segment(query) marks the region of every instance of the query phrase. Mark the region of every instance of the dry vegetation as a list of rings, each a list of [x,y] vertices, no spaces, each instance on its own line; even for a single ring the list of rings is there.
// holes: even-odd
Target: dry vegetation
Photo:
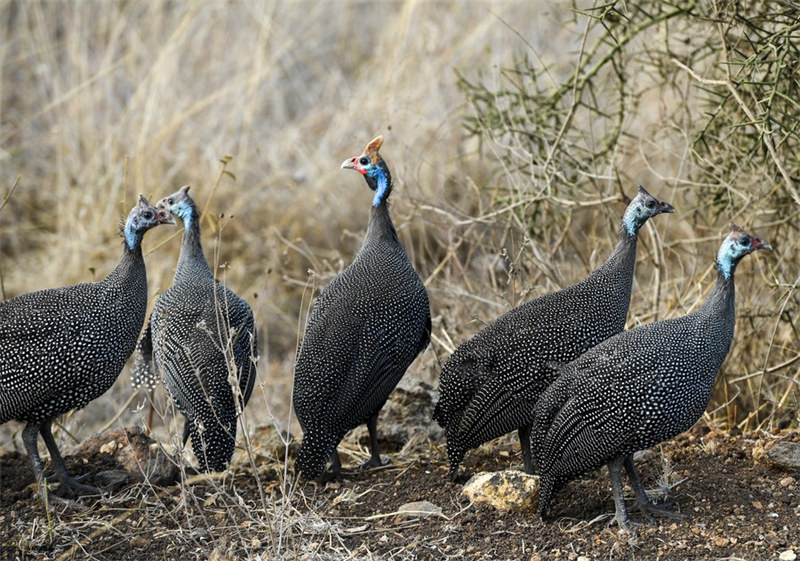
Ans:
[[[0,295],[4,297],[106,275],[121,255],[117,227],[140,192],[156,199],[186,183],[206,211],[203,221],[206,252],[220,265],[220,276],[252,304],[261,332],[260,380],[244,421],[247,428],[273,424],[297,433],[289,408],[294,351],[313,293],[348,263],[362,241],[370,199],[362,179],[338,167],[379,133],[395,180],[393,216],[403,242],[429,290],[434,318],[433,343],[408,374],[436,386],[440,361],[482,325],[522,301],[575,282],[604,259],[613,244],[625,197],[640,183],[678,210],[648,226],[640,246],[630,325],[683,314],[697,306],[713,282],[712,258],[730,220],[767,238],[777,251],[744,261],[737,276],[738,333],[704,423],[717,429],[768,430],[798,426],[797,312],[800,137],[798,129],[800,9],[792,2],[599,3],[591,11],[567,2],[69,2],[0,0],[0,194]],[[274,516],[274,523],[244,513],[229,487],[212,488],[232,520],[250,519],[270,537],[244,549],[270,558],[302,552],[304,530],[329,537],[331,550],[348,553],[329,521],[296,503],[315,504],[301,493],[278,485],[267,495],[259,484],[254,509]],[[105,427],[142,424],[145,395],[133,396],[125,372],[110,393],[63,420],[57,439],[71,443]],[[144,241],[152,297],[169,285],[179,249],[178,229],[158,228]],[[163,443],[179,432],[158,393],[155,434]],[[16,424],[2,427],[5,449],[22,449]],[[177,520],[199,504],[187,494],[179,505],[166,508]],[[40,521],[23,531],[47,541]],[[221,544],[186,534],[186,541],[215,548]],[[157,494],[141,504],[144,509],[163,507]],[[72,524],[61,538],[84,533]]]

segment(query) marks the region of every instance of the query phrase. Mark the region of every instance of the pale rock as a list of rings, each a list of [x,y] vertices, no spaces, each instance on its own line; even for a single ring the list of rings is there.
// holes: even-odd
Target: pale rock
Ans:
[[[399,508],[396,515],[396,519],[411,518],[426,518],[433,515],[439,516],[442,515],[442,508],[428,501],[418,501],[416,502],[406,503]]]
[[[506,471],[478,473],[469,480],[463,488],[462,493],[475,503],[486,504],[500,510],[527,511],[535,510],[538,506],[540,482],[539,477],[515,470],[506,470]]]

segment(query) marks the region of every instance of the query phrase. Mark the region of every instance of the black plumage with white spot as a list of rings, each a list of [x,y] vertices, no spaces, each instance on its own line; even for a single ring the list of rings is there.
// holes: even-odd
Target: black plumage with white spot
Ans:
[[[362,155],[345,161],[341,167],[356,170],[364,176],[370,189],[375,192],[365,240],[352,264],[326,286],[313,306],[297,358],[294,382],[293,405],[304,434],[295,467],[307,478],[316,478],[323,472],[330,458],[333,470],[340,470],[341,464],[336,449],[339,442],[350,429],[366,423],[370,434],[371,457],[362,467],[382,464],[377,441],[377,417],[389,395],[414,359],[428,344],[431,323],[429,301],[425,287],[412,266],[398,238],[389,214],[388,199],[392,186],[389,170],[379,153],[383,138],[378,137],[367,145]]]
[[[519,430],[525,470],[531,474],[535,468],[528,444],[534,405],[540,394],[555,378],[555,364],[568,362],[598,343],[624,329],[631,294],[638,232],[648,219],[658,214],[674,210],[669,204],[657,200],[640,186],[637,195],[629,204],[622,219],[619,242],[605,263],[580,282],[563,290],[541,296],[508,312],[457,348],[443,367],[439,386],[440,396],[433,416],[445,430],[451,478],[456,478],[460,464],[467,451],[513,430]]]
[[[183,435],[184,443],[190,436],[193,450],[202,471],[224,471],[230,463],[235,447],[238,415],[247,403],[253,390],[256,374],[257,339],[252,310],[245,300],[216,280],[203,252],[198,211],[186,185],[177,192],[162,199],[158,205],[182,220],[184,226],[181,250],[172,286],[158,296],[146,330],[138,346],[132,374],[134,386],[154,386],[157,379],[153,369],[162,377],[168,393],[186,419]]]
[[[633,464],[633,453],[650,447],[689,429],[702,415],[709,401],[715,378],[729,350],[734,334],[735,312],[734,270],[740,259],[758,249],[772,249],[767,243],[735,227],[721,246],[716,259],[717,277],[715,286],[700,308],[688,315],[638,327],[608,339],[560,369],[558,378],[542,395],[536,406],[532,442],[533,449],[539,459],[541,477],[540,512],[546,516],[552,494],[568,481],[586,471],[608,464],[618,523],[627,528],[630,522],[622,494],[621,470],[624,466],[631,479],[639,506],[647,514],[673,514],[657,507],[649,501]]]
[[[114,270],[104,280],[23,294],[0,304],[0,423],[15,420],[27,423],[23,431],[23,440],[43,497],[49,500],[42,462],[38,452],[37,433],[41,435],[50,453],[63,492],[72,497],[76,491],[99,492],[96,488],[85,485],[69,476],[51,432],[52,419],[70,411],[81,408],[104,393],[113,385],[133,350],[145,319],[147,303],[147,279],[141,244],[145,232],[158,224],[174,223],[169,214],[151,206],[141,195],[138,202],[131,211],[123,228],[124,245],[123,256]]]

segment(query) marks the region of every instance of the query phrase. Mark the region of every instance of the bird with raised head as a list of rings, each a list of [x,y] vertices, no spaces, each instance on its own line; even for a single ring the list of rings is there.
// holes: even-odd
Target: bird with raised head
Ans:
[[[365,239],[353,262],[324,288],[312,308],[296,361],[293,395],[293,406],[303,432],[303,440],[295,466],[306,479],[320,477],[330,460],[332,472],[342,469],[336,446],[348,431],[365,423],[369,431],[371,456],[361,468],[382,465],[377,436],[378,415],[390,394],[414,359],[428,344],[431,325],[429,301],[424,284],[412,266],[396,232],[389,213],[388,201],[393,185],[388,166],[379,153],[383,138],[379,136],[368,144],[361,155],[346,160],[341,168],[356,170],[374,193]]]
[[[191,438],[192,449],[202,471],[224,471],[229,465],[234,453],[239,415],[249,401],[256,379],[257,339],[253,313],[246,301],[217,280],[204,254],[201,240],[200,215],[189,193],[190,186],[184,186],[178,191],[163,198],[157,205],[183,222],[184,232],[173,284],[157,298],[146,329],[137,347],[132,374],[134,386],[154,387],[158,379],[162,377],[168,393],[185,419],[183,431],[183,443]]]

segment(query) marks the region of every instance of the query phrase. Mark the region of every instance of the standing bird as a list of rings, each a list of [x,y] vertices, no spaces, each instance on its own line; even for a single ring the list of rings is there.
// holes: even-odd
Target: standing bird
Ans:
[[[349,430],[366,422],[370,437],[371,458],[362,465],[362,469],[382,465],[377,438],[377,421],[380,410],[412,361],[428,345],[431,326],[429,301],[425,287],[412,266],[399,240],[389,214],[388,199],[393,187],[388,167],[379,154],[383,138],[379,136],[368,144],[360,156],[346,160],[341,167],[355,170],[363,175],[370,189],[375,192],[365,239],[353,262],[326,286],[318,298],[311,312],[296,362],[293,397],[293,406],[304,433],[302,445],[296,463],[297,469],[307,478],[319,478],[330,458],[333,472],[342,469],[336,446]]]
[[[539,504],[542,517],[546,516],[552,494],[570,480],[587,471],[607,463],[616,507],[616,519],[621,528],[630,529],[630,521],[622,493],[621,470],[624,466],[630,477],[639,507],[646,515],[659,514],[682,517],[650,503],[633,463],[633,454],[688,430],[702,415],[709,401],[715,378],[729,350],[734,335],[735,313],[734,270],[743,257],[759,249],[772,249],[768,243],[734,226],[720,248],[716,259],[717,277],[715,286],[699,309],[688,315],[637,327],[608,339],[560,369],[558,379],[543,394],[536,406],[532,444],[540,461],[541,485]]]
[[[254,386],[256,371],[257,338],[252,310],[245,301],[216,280],[203,252],[198,212],[195,203],[188,193],[190,186],[184,186],[179,191],[162,199],[157,205],[180,219],[184,226],[181,250],[172,286],[158,296],[147,327],[139,344],[132,374],[134,386],[154,387],[157,379],[153,371],[152,362],[154,357],[156,371],[162,376],[167,391],[184,417],[183,444],[191,437],[192,448],[202,471],[224,471],[230,463],[235,447],[238,413],[248,402]]]
[[[631,297],[638,231],[649,219],[657,214],[674,212],[673,206],[655,199],[640,185],[637,196],[630,202],[623,216],[618,243],[606,262],[579,283],[559,291],[544,295],[509,311],[457,348],[443,367],[440,382],[440,397],[433,416],[445,430],[451,479],[456,480],[459,466],[467,450],[517,429],[521,444],[525,472],[534,473],[535,467],[529,446],[533,408],[539,396],[555,378],[556,364],[570,361],[598,343],[623,330]]]
[[[152,207],[142,194],[131,211],[123,227],[124,247],[123,256],[116,268],[103,280],[23,294],[0,304],[0,424],[14,419],[26,423],[22,436],[44,502],[50,506],[51,498],[38,449],[38,433],[42,436],[55,468],[55,474],[61,484],[59,491],[73,498],[76,492],[100,493],[98,489],[69,476],[51,431],[51,420],[69,411],[82,408],[103,394],[113,385],[135,346],[146,315],[147,299],[147,278],[141,243],[145,232],[159,224],[174,223],[169,214]]]

